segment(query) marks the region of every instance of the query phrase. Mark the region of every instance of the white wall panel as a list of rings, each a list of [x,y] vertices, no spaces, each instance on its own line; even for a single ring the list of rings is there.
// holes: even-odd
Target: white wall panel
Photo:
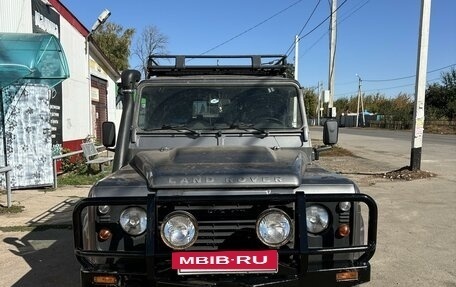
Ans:
[[[19,33],[32,33],[32,21],[31,0],[0,0],[0,32]]]
[[[68,141],[85,138],[90,132],[90,114],[91,109],[89,87],[87,57],[85,53],[85,38],[61,16],[61,37],[60,39],[67,58],[70,71],[70,78],[65,80],[62,85],[63,101],[62,122],[63,142]]]

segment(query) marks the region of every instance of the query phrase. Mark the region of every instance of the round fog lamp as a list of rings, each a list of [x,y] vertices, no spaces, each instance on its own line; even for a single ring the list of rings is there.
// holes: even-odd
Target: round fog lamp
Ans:
[[[169,247],[173,249],[184,249],[189,247],[194,244],[197,238],[197,229],[198,227],[197,222],[193,215],[187,212],[183,211],[177,211],[169,213],[163,221],[161,227],[161,236],[164,243]]]
[[[109,213],[110,209],[111,209],[109,205],[100,205],[102,206],[98,206],[98,212],[103,215],[107,215],[105,214]]]
[[[256,229],[257,235],[261,242],[268,246],[273,247],[279,247],[285,244],[290,240],[292,232],[292,223],[290,217],[283,211],[279,209],[273,208],[274,209],[269,209],[263,212],[259,217],[256,224]]]
[[[321,206],[315,205],[311,205],[306,208],[306,214],[307,228],[308,232],[315,234],[319,233],[325,230],[329,225],[329,215],[325,208]]]
[[[338,205],[339,209],[344,212],[345,212],[349,211],[351,207],[351,203],[349,202],[340,202]]]
[[[146,229],[147,223],[147,215],[144,209],[137,207],[128,207],[121,213],[119,222],[121,226],[124,231],[131,235],[139,235],[143,233]]]

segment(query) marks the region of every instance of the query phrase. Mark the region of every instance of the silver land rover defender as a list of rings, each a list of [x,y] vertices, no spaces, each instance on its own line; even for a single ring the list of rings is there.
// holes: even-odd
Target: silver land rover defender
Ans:
[[[290,67],[282,55],[259,56],[150,56],[147,79],[140,81],[140,73],[132,69],[122,72],[121,93],[123,112],[117,136],[114,124],[106,121],[103,126],[103,145],[115,151],[113,173],[93,186],[87,199],[82,200],[73,210],[75,254],[81,265],[81,286],[354,286],[370,280],[370,260],[375,252],[377,225],[377,206],[372,198],[360,192],[355,183],[345,177],[331,173],[312,163],[321,152],[337,142],[338,122],[329,120],[325,124],[323,134],[324,146],[312,146],[300,83],[286,76]]]

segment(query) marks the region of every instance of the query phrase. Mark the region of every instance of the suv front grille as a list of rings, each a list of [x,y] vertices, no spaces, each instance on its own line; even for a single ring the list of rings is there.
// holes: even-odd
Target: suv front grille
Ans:
[[[158,228],[159,230],[165,216],[171,212],[177,210],[183,210],[191,213],[197,219],[198,225],[198,238],[194,245],[186,250],[205,250],[209,251],[220,250],[231,250],[234,248],[250,249],[267,248],[257,238],[255,228],[257,218],[260,213],[266,209],[274,207],[280,208],[286,211],[293,220],[294,215],[292,202],[285,205],[255,204],[237,204],[233,205],[221,204],[212,204],[192,206],[193,205],[181,205],[173,206],[168,203],[167,205],[158,205]],[[159,248],[166,248],[163,243]],[[292,242],[287,245],[292,248]]]

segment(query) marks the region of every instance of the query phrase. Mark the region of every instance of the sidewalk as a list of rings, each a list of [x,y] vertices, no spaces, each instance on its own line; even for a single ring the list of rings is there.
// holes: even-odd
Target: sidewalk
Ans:
[[[23,211],[16,213],[0,213],[0,228],[10,227],[30,227],[42,225],[70,225],[72,222],[72,210],[74,205],[82,198],[86,197],[91,186],[63,186],[55,190],[49,189],[37,189],[13,190],[12,195],[12,206],[23,206]],[[0,194],[0,204],[6,207],[6,194]],[[4,232],[0,229],[0,233]]]

